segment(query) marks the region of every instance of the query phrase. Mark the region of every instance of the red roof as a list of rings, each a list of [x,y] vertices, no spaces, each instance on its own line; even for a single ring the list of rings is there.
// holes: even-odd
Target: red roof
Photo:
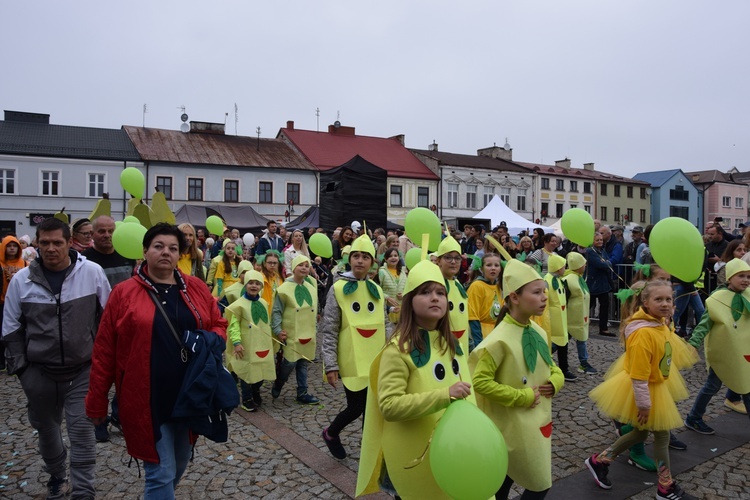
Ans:
[[[389,177],[411,178],[435,180],[440,178],[414,156],[397,138],[384,138],[354,135],[354,128],[341,126],[337,130],[330,126],[328,132],[320,132],[294,129],[292,124],[292,128],[282,128],[277,137],[284,136],[312,163],[321,170],[326,170],[340,166],[358,155],[370,162],[387,171]]]

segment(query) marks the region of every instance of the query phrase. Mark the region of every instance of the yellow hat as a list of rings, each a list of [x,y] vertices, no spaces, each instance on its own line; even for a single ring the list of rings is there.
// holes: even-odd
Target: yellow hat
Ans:
[[[355,239],[351,246],[351,252],[361,252],[368,253],[374,260],[376,255],[374,246],[368,235],[366,233],[356,239]]]
[[[411,270],[408,275],[404,290],[403,291],[403,296],[414,290],[424,283],[430,281],[436,282],[444,286],[445,286],[445,280],[439,267],[428,260],[424,260],[417,263]]]
[[[548,270],[551,272],[555,272],[565,267],[567,261],[562,257],[556,254],[550,254],[548,261]]]
[[[573,270],[578,270],[586,264],[586,258],[578,252],[570,252],[567,256],[568,269]]]
[[[250,280],[259,281],[263,286],[264,282],[264,277],[262,273],[253,269],[252,269],[247,272],[246,273],[244,277],[244,284],[247,284]]]
[[[750,265],[743,260],[735,258],[726,264],[726,279],[728,280],[738,273],[743,272],[750,272]]]
[[[435,253],[436,257],[440,257],[446,254],[454,251],[458,253],[459,255],[463,253],[460,245],[452,236],[446,236],[441,242],[438,247],[438,249]]]
[[[310,261],[309,257],[308,257],[303,254],[299,254],[294,257],[294,258],[291,265],[292,271],[300,264],[304,262],[306,262],[310,263]]]
[[[238,265],[237,267],[237,271],[238,275],[240,275],[244,272],[254,269],[253,264],[251,261],[246,260],[242,260]]]
[[[502,283],[503,297],[507,298],[511,292],[515,292],[527,284],[533,281],[542,279],[538,272],[533,268],[517,259],[511,259],[506,265],[504,269]]]
[[[351,251],[351,245],[347,245],[342,248],[341,253],[342,257],[349,254]]]
[[[225,238],[222,243],[222,249],[224,249],[227,245],[229,243],[235,243],[233,242],[235,241],[230,238]]]

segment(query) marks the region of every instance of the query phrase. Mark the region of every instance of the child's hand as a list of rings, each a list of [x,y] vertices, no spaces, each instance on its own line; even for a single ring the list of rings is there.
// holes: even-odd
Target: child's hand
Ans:
[[[234,346],[234,353],[236,358],[239,359],[243,359],[244,355],[244,349],[242,345],[238,344]]]
[[[638,414],[637,419],[639,424],[645,425],[648,420],[650,411],[650,409],[638,409]]]
[[[335,389],[336,387],[336,382],[338,379],[339,372],[337,371],[331,371],[326,373],[327,382]]]
[[[285,342],[287,339],[287,335],[286,331],[282,330],[283,331],[280,331],[278,335],[279,339],[281,342]]]
[[[468,382],[459,381],[452,385],[449,389],[449,394],[452,399],[463,399],[471,394],[471,386]]]
[[[540,393],[539,388],[537,385],[532,388],[534,392],[534,400],[530,407],[531,408],[535,408],[541,401],[541,397]]]
[[[540,386],[539,387],[539,394],[547,398],[550,398],[554,396],[555,392],[554,386],[548,381],[547,383]]]

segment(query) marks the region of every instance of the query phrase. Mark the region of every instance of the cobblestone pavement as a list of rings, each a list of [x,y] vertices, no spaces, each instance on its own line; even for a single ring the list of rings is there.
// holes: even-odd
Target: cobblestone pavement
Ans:
[[[218,445],[201,438],[196,449],[195,456],[177,490],[178,498],[221,498],[232,495],[241,498],[348,498],[353,492],[358,462],[361,427],[352,425],[342,433],[342,440],[350,456],[341,462],[331,458],[320,436],[321,430],[329,424],[345,402],[341,385],[335,390],[323,382],[322,364],[316,362],[309,369],[310,392],[321,399],[321,405],[303,406],[295,403],[295,382],[292,376],[277,400],[271,399],[269,383],[263,389],[263,412],[251,414],[239,409],[231,416],[229,442]],[[608,366],[621,352],[619,342],[593,334],[589,343],[590,363],[601,371],[598,375],[580,376],[578,382],[568,382],[553,403],[553,479],[557,480],[582,472],[584,459],[612,442],[615,437],[613,424],[596,412],[587,394],[601,379]],[[17,499],[44,498],[48,475],[42,471],[42,462],[37,452],[36,434],[28,423],[25,407],[26,401],[16,378],[3,373],[0,377],[0,397],[4,403],[0,429],[0,497]],[[703,498],[750,498],[750,446],[745,438],[745,444],[721,455],[712,457],[676,477],[685,490]],[[134,460],[131,465],[119,430],[111,429],[111,442],[97,444],[97,490],[101,498],[136,498],[142,493],[143,481]],[[704,382],[705,364],[701,362],[684,374],[693,397]],[[707,422],[729,411],[723,405],[723,391],[708,405]],[[643,474],[644,491],[631,498],[655,498],[655,475]],[[615,490],[607,492],[591,489],[592,497],[619,498]],[[550,498],[566,498],[566,492],[553,487]],[[692,403],[692,398],[679,404],[680,411],[685,415]],[[569,355],[571,366],[575,366],[575,349],[572,345]],[[717,434],[721,435],[723,429],[717,426]]]

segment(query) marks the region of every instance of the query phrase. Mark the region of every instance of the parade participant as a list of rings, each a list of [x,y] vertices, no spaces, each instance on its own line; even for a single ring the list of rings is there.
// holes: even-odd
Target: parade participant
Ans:
[[[256,263],[260,263],[261,267],[261,271],[264,277],[264,284],[262,293],[262,297],[269,306],[269,318],[273,302],[277,288],[283,283],[283,279],[280,274],[280,270],[281,254],[274,250],[270,250],[262,254],[256,256]]]
[[[226,353],[227,367],[240,378],[241,400],[241,407],[250,412],[256,411],[262,404],[260,389],[264,380],[275,380],[276,376],[273,353],[274,347],[268,313],[268,305],[260,296],[260,292],[264,285],[264,276],[259,272],[251,269],[244,274],[244,289],[240,297],[229,305],[225,310],[229,325],[227,332],[229,340]]]
[[[450,332],[447,294],[443,275],[437,266],[427,261],[421,261],[410,271],[407,281],[400,320],[392,338],[373,362],[369,379],[367,412],[363,434],[357,485],[357,496],[376,492],[379,486],[387,490],[389,480],[398,497],[406,499],[423,498],[449,498],[436,483],[430,467],[428,455],[415,466],[410,466],[425,450],[436,424],[452,399],[467,398],[474,403],[468,378],[467,354]],[[386,474],[388,478],[382,485],[377,484]]]
[[[367,235],[362,235],[352,243],[349,258],[351,270],[340,275],[340,279],[334,283],[328,294],[320,328],[322,342],[321,351],[328,383],[335,388],[340,375],[345,390],[347,406],[322,433],[323,438],[333,456],[339,459],[346,458],[346,452],[339,437],[340,431],[363,414],[366,406],[368,377],[371,363],[386,342],[387,310],[383,292],[379,286],[366,278],[375,256],[375,249]]]
[[[502,270],[500,254],[488,253],[481,258],[481,276],[472,282],[467,289],[468,300],[469,322],[471,333],[469,342],[471,352],[495,327],[496,321],[503,303],[500,281]]]
[[[246,260],[242,260],[237,267],[238,281],[227,287],[223,291],[224,298],[219,302],[225,302],[224,306],[229,305],[239,299],[246,287],[244,277],[248,271],[253,270],[253,266],[252,262]]]
[[[309,362],[315,358],[316,346],[316,331],[318,307],[317,284],[309,275],[311,269],[310,260],[306,255],[298,254],[291,264],[292,275],[281,285],[277,288],[272,308],[271,325],[272,332],[284,345],[282,349],[283,355],[271,393],[274,399],[278,398],[282,388],[292,371],[296,372],[297,392],[296,401],[301,404],[317,404],[319,399],[308,393],[307,375]]]
[[[380,268],[378,274],[378,281],[385,295],[387,304],[393,308],[399,308],[401,304],[402,295],[406,282],[406,273],[402,272],[403,265],[397,249],[391,248],[386,250],[383,257],[385,265]],[[397,311],[391,317],[395,319],[394,323],[398,322]]]
[[[623,335],[625,339],[625,354],[621,369],[614,373],[590,393],[591,398],[602,412],[615,420],[632,425],[634,429],[623,435],[605,450],[586,459],[585,464],[600,487],[611,490],[612,484],[608,478],[609,465],[620,453],[645,440],[651,431],[654,436],[654,454],[657,461],[658,475],[657,499],[674,500],[688,497],[671,477],[669,450],[669,431],[683,425],[675,403],[675,399],[684,399],[688,394],[683,380],[670,373],[672,359],[671,332],[666,323],[670,320],[673,309],[672,287],[668,281],[654,280],[645,284],[640,294],[644,305],[624,322]]]
[[[554,254],[549,256],[548,265],[549,272],[543,277],[547,284],[548,298],[547,307],[549,314],[548,333],[552,343],[552,351],[557,351],[559,368],[563,373],[566,381],[575,381],[578,377],[570,371],[568,361],[568,345],[569,341],[567,301],[565,285],[562,279],[565,272],[566,259]]]
[[[435,255],[437,256],[437,264],[443,275],[447,289],[451,330],[454,336],[458,339],[463,351],[469,353],[470,330],[469,325],[468,295],[457,278],[462,261],[460,244],[452,237],[448,236],[442,240]]]
[[[588,374],[594,374],[599,372],[588,363],[587,341],[589,334],[589,322],[590,294],[583,274],[586,268],[586,258],[578,252],[570,252],[567,256],[568,269],[563,276],[567,291],[568,327],[568,332],[576,341],[578,356],[580,364],[579,371]]]
[[[214,286],[212,292],[213,297],[221,297],[225,288],[239,281],[239,277],[238,266],[242,260],[236,252],[236,245],[230,238],[224,246],[223,255],[217,266],[216,272],[214,276]]]
[[[181,255],[178,264],[178,268],[185,274],[196,277],[202,280],[206,280],[203,268],[203,252],[199,249],[195,229],[190,223],[184,223],[177,226],[183,234],[187,244],[188,250],[185,254]]]
[[[87,218],[83,218],[77,220],[72,227],[72,235],[73,237],[71,247],[74,250],[80,253],[93,245],[93,227],[90,220]]]
[[[514,482],[525,488],[523,499],[543,499],[552,485],[551,462],[551,442],[552,422],[551,399],[564,385],[564,376],[552,359],[546,333],[536,324],[529,319],[533,316],[541,316],[546,306],[545,282],[533,268],[517,260],[510,260],[506,266],[503,277],[504,305],[498,317],[498,325],[472,352],[469,362],[478,405],[496,424],[504,436],[508,449],[508,473],[495,498],[506,499]]]
[[[708,375],[704,385],[696,397],[693,407],[685,420],[685,426],[701,434],[715,434],[714,430],[702,421],[706,408],[712,397],[721,389],[722,383],[734,392],[741,395],[746,410],[750,405],[750,330],[750,266],[742,260],[734,258],[726,266],[726,274],[729,287],[716,290],[706,301],[706,312],[700,322],[693,331],[689,343],[698,349],[705,338],[705,352]]]

